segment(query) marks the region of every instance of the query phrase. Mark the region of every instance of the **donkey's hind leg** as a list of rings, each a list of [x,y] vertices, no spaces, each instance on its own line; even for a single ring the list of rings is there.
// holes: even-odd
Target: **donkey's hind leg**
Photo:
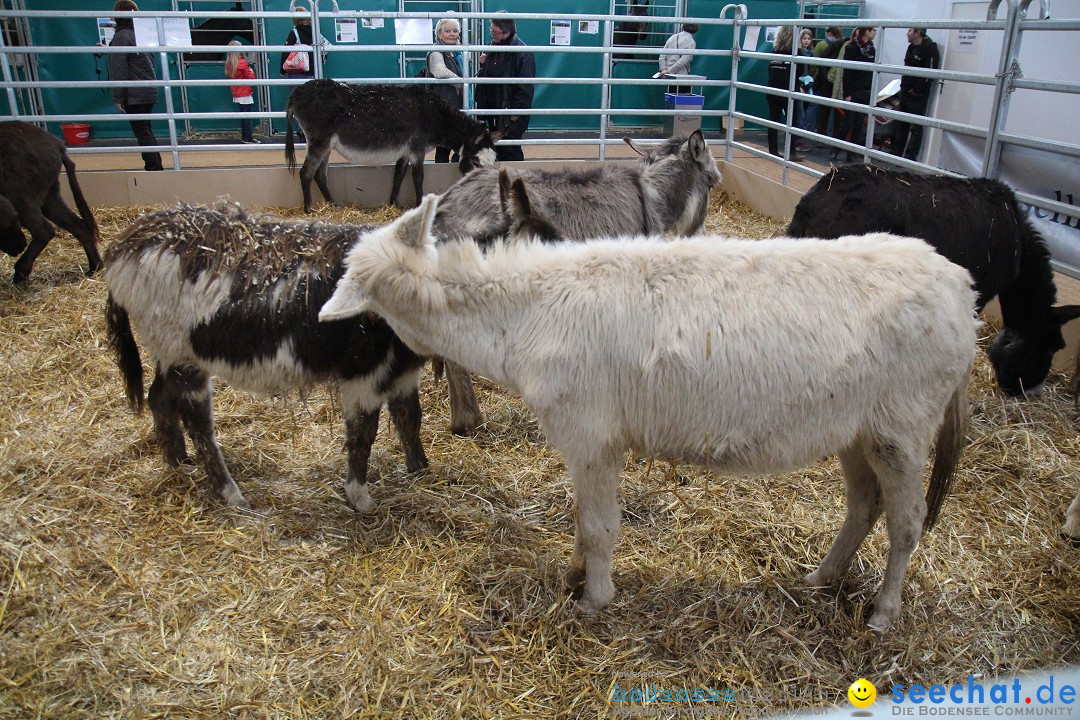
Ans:
[[[331,149],[328,141],[316,141],[309,137],[307,154],[300,173],[301,188],[304,200],[304,211],[309,214],[312,210],[312,204],[310,184],[314,179],[328,204],[333,204],[333,200],[330,194],[326,181],[326,169]]]
[[[845,574],[855,553],[875,524],[882,511],[881,492],[877,476],[868,461],[861,442],[857,440],[852,446],[839,453],[839,458],[845,478],[845,492],[847,507],[845,519],[828,552],[821,562],[817,570],[806,576],[806,582],[815,586],[824,586],[830,584]]]
[[[870,628],[881,631],[891,626],[899,616],[903,582],[911,556],[921,537],[927,506],[922,493],[922,471],[928,456],[929,442],[919,442],[914,439],[880,438],[869,450],[867,457],[879,480],[889,539],[889,554],[883,582],[875,598],[873,614],[868,622]]]
[[[180,421],[176,383],[170,381],[169,377],[157,364],[155,372],[155,377],[148,390],[148,402],[153,418],[157,440],[166,464],[174,467],[191,462],[186,452],[184,436]]]
[[[173,385],[170,389],[174,396],[181,419],[193,443],[197,457],[211,482],[215,491],[228,505],[246,508],[251,507],[229,473],[216,438],[212,410],[212,386],[209,376],[194,367],[171,368],[167,373],[167,381]]]
[[[56,225],[71,233],[80,243],[88,260],[87,276],[93,275],[104,265],[98,250],[93,220],[89,218],[81,218],[64,202],[60,194],[59,182],[50,191],[46,197],[42,209],[44,215]]]
[[[389,203],[392,206],[398,206],[398,195],[407,169],[409,164],[409,159],[406,157],[401,157],[395,163],[392,187]]]

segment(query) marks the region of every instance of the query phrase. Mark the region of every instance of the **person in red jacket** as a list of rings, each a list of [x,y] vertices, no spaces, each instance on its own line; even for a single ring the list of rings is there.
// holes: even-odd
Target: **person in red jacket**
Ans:
[[[255,80],[255,74],[248,64],[242,52],[238,50],[228,52],[225,64],[225,73],[228,78],[236,80]],[[246,84],[231,85],[232,101],[238,106],[237,111],[252,112],[255,107],[253,95],[253,86]],[[252,136],[253,120],[245,118],[241,120],[242,143],[249,144],[259,142]],[[230,46],[243,46],[239,41],[234,40],[229,43]]]

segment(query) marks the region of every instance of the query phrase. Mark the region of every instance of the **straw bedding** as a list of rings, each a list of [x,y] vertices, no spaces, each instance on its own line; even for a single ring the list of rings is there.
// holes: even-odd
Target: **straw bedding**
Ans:
[[[799,580],[822,557],[843,517],[842,480],[835,460],[767,479],[714,477],[702,469],[628,457],[621,492],[624,523],[615,554],[616,601],[594,618],[577,614],[560,580],[572,550],[572,492],[562,460],[545,443],[535,420],[516,396],[481,380],[477,392],[488,421],[472,439],[451,436],[446,388],[424,378],[422,435],[432,468],[419,476],[406,476],[400,450],[384,419],[373,458],[375,511],[360,517],[346,506],[342,490],[345,468],[340,402],[327,388],[276,399],[251,397],[219,383],[214,406],[226,462],[256,510],[226,510],[210,493],[199,469],[164,467],[153,439],[150,416],[132,416],[104,337],[104,282],[81,276],[84,259],[72,238],[62,233],[45,252],[25,290],[10,285],[11,261],[0,261],[0,355],[5,371],[0,404],[0,718],[82,718],[607,717],[628,704],[611,701],[613,687],[733,688],[743,699],[715,706],[725,716],[846,701],[846,687],[862,675],[878,686],[949,683],[1080,660],[1080,552],[1057,535],[1066,507],[1080,481],[1080,439],[1067,377],[1052,374],[1043,398],[1020,402],[997,393],[982,353],[972,379],[972,441],[937,526],[920,544],[909,570],[901,621],[884,639],[864,629],[868,606],[884,571],[885,536],[879,523],[840,588],[808,591]],[[782,227],[718,196],[712,200],[708,230],[751,237],[775,235]],[[97,209],[105,246],[145,208]],[[397,215],[391,211],[322,210],[321,219],[383,223]],[[691,717],[687,704],[653,705],[663,717]],[[745,693],[773,692],[773,700],[754,700]]]

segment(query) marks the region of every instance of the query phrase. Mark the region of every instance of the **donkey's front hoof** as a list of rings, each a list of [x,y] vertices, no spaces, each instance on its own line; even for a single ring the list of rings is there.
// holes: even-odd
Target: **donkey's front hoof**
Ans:
[[[345,491],[348,503],[356,512],[363,513],[369,512],[373,507],[374,503],[369,493],[367,481],[363,483],[357,482],[351,482],[346,484]]]

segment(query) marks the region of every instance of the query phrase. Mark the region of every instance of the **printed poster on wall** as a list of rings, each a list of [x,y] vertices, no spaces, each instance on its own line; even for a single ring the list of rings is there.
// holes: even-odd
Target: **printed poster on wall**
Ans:
[[[976,53],[978,49],[979,31],[976,29],[957,29],[952,33],[950,47],[950,51],[958,53]]]
[[[415,45],[433,44],[433,27],[432,20],[428,18],[408,18],[394,20],[396,44]]]
[[[571,43],[571,21],[567,20],[552,20],[551,24],[550,45],[562,45],[569,46]]]
[[[358,42],[357,20],[353,18],[348,19],[335,19],[335,42],[340,43],[353,43]]]
[[[161,20],[166,47],[183,47],[192,45],[189,20],[182,18],[161,18]],[[137,47],[160,47],[156,18],[134,18],[134,28]]]
[[[98,43],[102,45],[108,46],[111,42],[115,34],[115,21],[111,18],[97,18]]]

